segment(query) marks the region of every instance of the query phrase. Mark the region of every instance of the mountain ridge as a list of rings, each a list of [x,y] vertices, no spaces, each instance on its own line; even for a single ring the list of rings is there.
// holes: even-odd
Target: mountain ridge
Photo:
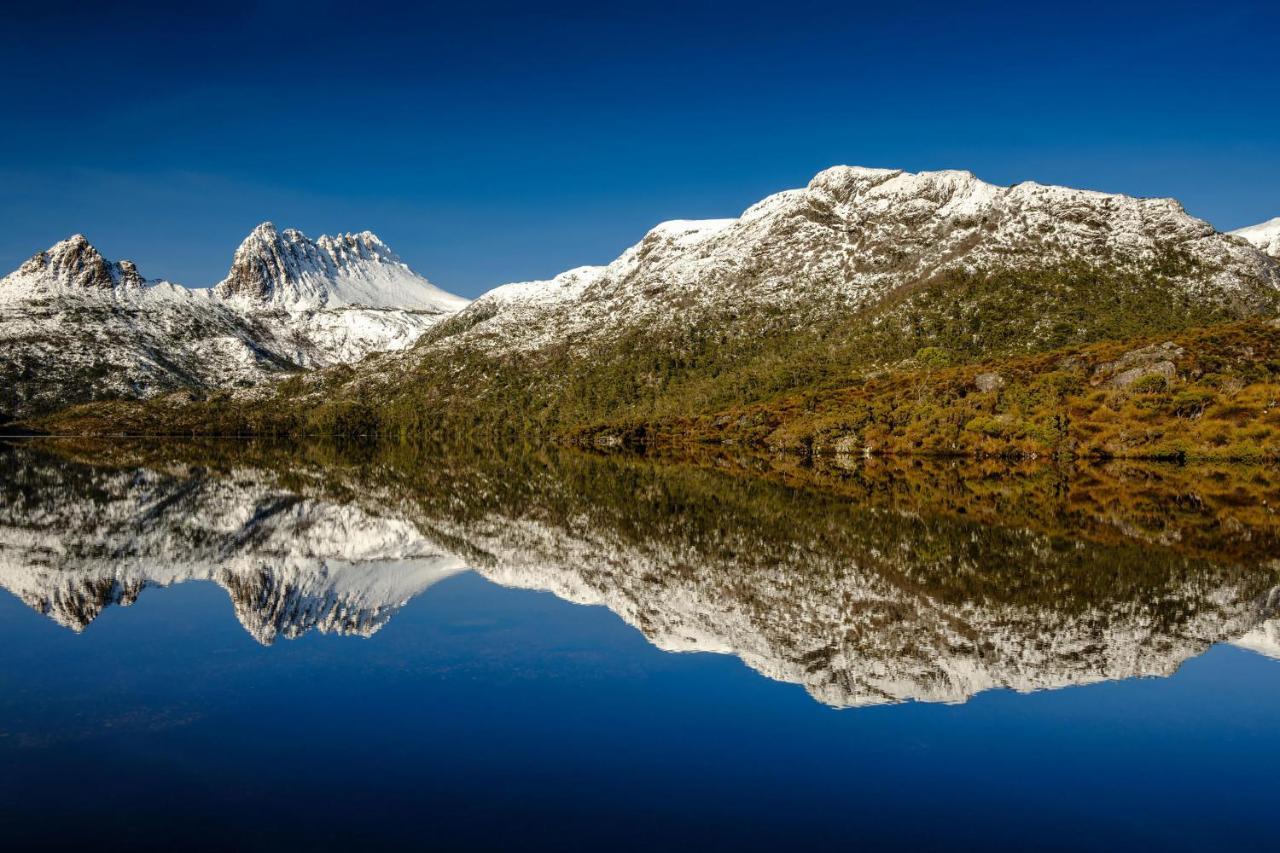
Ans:
[[[1140,339],[1280,312],[1280,263],[1241,237],[1222,234],[1171,199],[1145,199],[1027,182],[1003,188],[963,171],[923,172],[838,166],[819,172],[806,186],[770,195],[731,219],[661,222],[609,264],[575,268],[548,280],[498,286],[431,327],[411,346],[373,354],[357,368],[307,374],[296,381],[237,392],[215,410],[191,408],[181,431],[246,430],[423,434],[439,431],[500,431],[562,435],[607,416],[645,417],[703,411],[912,366],[1028,354],[1107,340]],[[283,250],[252,251],[225,289],[272,299],[271,269],[324,265],[319,246],[296,235]],[[168,428],[176,408],[152,409],[160,431]],[[284,240],[273,228],[253,244]],[[133,425],[146,420],[146,409],[128,414]]]
[[[464,306],[468,301],[441,290],[410,269],[391,248],[370,231],[321,236],[314,241],[296,229],[277,230],[272,222],[265,222],[254,228],[237,249],[228,275],[211,289],[219,298],[244,300],[247,304],[272,306],[291,311],[344,307],[404,309],[446,314]]]
[[[1044,264],[1056,259],[1085,256],[1139,269],[1165,251],[1183,251],[1217,267],[1199,278],[1184,275],[1181,280],[1209,297],[1253,300],[1253,286],[1280,289],[1280,263],[1216,231],[1210,224],[1190,216],[1175,199],[1147,199],[1026,182],[1003,188],[960,170],[912,173],[901,170],[838,166],[819,172],[805,188],[781,191],[750,206],[737,219],[677,220],[660,223],[608,265],[572,269],[546,281],[506,285],[478,297],[460,319],[484,317],[466,328],[465,336],[493,335],[515,348],[528,349],[544,343],[547,338],[524,330],[549,325],[553,337],[596,335],[624,320],[663,318],[663,309],[675,302],[699,309],[736,300],[796,306],[815,295],[848,310],[867,303],[890,287],[927,280],[955,267],[970,271],[992,263]],[[570,305],[567,316],[547,316]]]
[[[294,264],[277,267],[268,282],[272,289],[256,298],[223,286],[250,262],[242,244],[227,280],[212,288],[190,288],[161,279],[145,280],[131,261],[109,261],[79,233],[38,253],[0,281],[0,370],[10,380],[0,392],[0,410],[18,416],[52,410],[72,403],[107,397],[144,397],[181,388],[207,391],[247,386],[303,369],[355,362],[372,352],[409,346],[428,327],[466,303],[417,275],[371,232],[313,241],[290,229],[291,250],[319,259],[311,268]],[[273,226],[263,224],[245,242],[276,234]]]

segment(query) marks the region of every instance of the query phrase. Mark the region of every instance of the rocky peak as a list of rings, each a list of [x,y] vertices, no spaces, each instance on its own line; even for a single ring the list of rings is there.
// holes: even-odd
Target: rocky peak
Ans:
[[[390,247],[370,231],[323,236],[313,240],[294,228],[278,231],[271,222],[264,222],[253,230],[236,251],[228,276],[214,288],[215,295],[225,299],[236,299],[249,305],[292,311],[345,307],[388,308],[444,313],[462,308],[467,301],[440,290],[408,267]]]
[[[317,246],[332,257],[338,266],[349,265],[358,261],[377,261],[395,264],[403,264],[399,256],[384,242],[376,235],[367,230],[359,233],[347,233],[334,236],[322,235],[316,242]]]
[[[87,290],[110,290],[116,287],[142,287],[145,283],[132,261],[110,262],[81,234],[74,235],[33,256],[6,279],[24,279],[35,284],[60,288]]]
[[[239,297],[252,301],[270,301],[308,268],[325,265],[319,248],[298,230],[287,229],[281,234],[269,220],[255,227],[236,250],[228,276],[215,287],[215,292],[224,298]]]

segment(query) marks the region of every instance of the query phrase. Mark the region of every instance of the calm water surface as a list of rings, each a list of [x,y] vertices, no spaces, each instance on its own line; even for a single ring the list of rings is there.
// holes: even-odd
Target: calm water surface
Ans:
[[[723,460],[680,465],[569,454],[497,458],[208,445],[17,446],[0,453],[0,658],[0,814],[7,848],[223,848],[656,849],[1047,848],[1275,849],[1274,781],[1280,761],[1280,569],[1273,516],[1280,473],[1267,469],[1102,467],[1067,471],[936,465],[771,469]]]

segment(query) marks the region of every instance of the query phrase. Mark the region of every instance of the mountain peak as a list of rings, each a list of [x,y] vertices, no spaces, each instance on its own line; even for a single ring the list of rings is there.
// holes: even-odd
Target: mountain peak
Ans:
[[[398,308],[438,313],[456,310],[466,304],[465,300],[442,291],[409,268],[386,244],[370,231],[318,237],[315,241],[296,229],[277,230],[272,222],[263,222],[248,235],[237,250],[228,276],[213,289],[218,296],[261,306],[292,311],[302,311],[341,307]]]
[[[146,283],[131,261],[110,262],[93,246],[83,234],[75,234],[34,255],[0,283],[14,286],[21,285],[42,290],[70,290],[110,291],[118,287],[141,287]]]

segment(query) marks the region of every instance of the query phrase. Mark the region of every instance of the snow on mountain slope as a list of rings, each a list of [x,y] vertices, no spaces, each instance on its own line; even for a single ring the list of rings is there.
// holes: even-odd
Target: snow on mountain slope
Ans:
[[[110,263],[78,234],[38,254],[0,282],[0,376],[0,411],[18,415],[108,396],[146,396],[182,387],[209,388],[251,384],[298,367],[280,352],[271,329],[227,305],[207,291],[195,291],[162,281],[145,282],[131,262]]]
[[[144,397],[179,388],[214,389],[248,386],[299,368],[356,361],[372,352],[407,348],[428,328],[467,302],[437,289],[415,274],[372,234],[325,238],[314,244],[292,230],[272,243],[273,227],[259,226],[237,253],[230,277],[213,289],[190,289],[164,281],[145,281],[130,261],[108,261],[80,234],[37,254],[0,282],[0,373],[9,380],[0,390],[0,412],[20,415],[105,397]],[[257,292],[246,288],[254,269],[264,271]],[[241,282],[239,291],[227,282]]]
[[[147,285],[131,261],[109,262],[80,234],[75,234],[44,251],[38,253],[3,280],[4,286],[0,288],[0,301],[16,301],[24,299],[71,294],[77,295],[96,291],[102,293],[135,292]]]
[[[320,237],[314,242],[301,232],[290,228],[280,233],[270,221],[257,226],[237,249],[228,276],[213,288],[214,295],[267,322],[287,345],[288,358],[308,368],[355,361],[372,352],[402,349],[414,343],[426,328],[466,305],[468,301],[439,289],[409,268],[387,245],[370,232]]]
[[[625,324],[680,322],[703,311],[749,311],[753,306],[790,310],[798,316],[864,305],[903,286],[927,280],[949,270],[1043,265],[1066,260],[1082,260],[1139,271],[1169,253],[1181,253],[1201,266],[1178,277],[1183,290],[1202,299],[1251,305],[1280,289],[1280,263],[1193,218],[1173,199],[1144,199],[1030,183],[1000,188],[961,171],[911,173],[895,170],[839,166],[818,173],[806,188],[781,192],[757,203],[736,219],[663,222],[609,265],[570,271],[549,281],[503,286],[480,297],[451,323],[463,338],[488,340],[495,346],[531,349],[553,340],[605,334]]]
[[[1272,257],[1280,259],[1280,216],[1263,223],[1229,232],[1232,235],[1242,238],[1251,244]]]

